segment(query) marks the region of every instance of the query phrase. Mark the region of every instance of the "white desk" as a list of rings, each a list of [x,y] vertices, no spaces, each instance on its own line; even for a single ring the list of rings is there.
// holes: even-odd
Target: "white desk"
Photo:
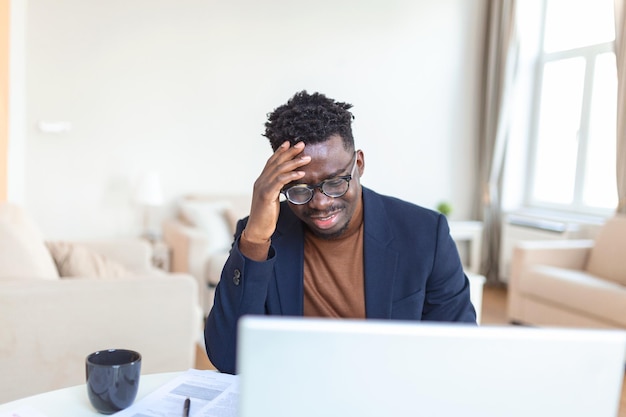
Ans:
[[[101,417],[104,415],[97,412],[90,404],[87,393],[86,384],[76,386],[57,390],[35,395],[10,402],[0,405],[0,416],[10,415],[11,412],[28,405],[48,417],[71,417],[78,416],[82,417],[97,416]],[[142,375],[136,400],[137,401],[157,389],[164,384],[178,376],[182,372],[165,373]]]

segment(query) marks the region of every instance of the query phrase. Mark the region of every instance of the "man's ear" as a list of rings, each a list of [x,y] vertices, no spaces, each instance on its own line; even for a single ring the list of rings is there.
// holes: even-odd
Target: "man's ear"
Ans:
[[[362,150],[357,150],[357,164],[358,174],[359,178],[363,176],[364,172],[365,163],[364,154]]]

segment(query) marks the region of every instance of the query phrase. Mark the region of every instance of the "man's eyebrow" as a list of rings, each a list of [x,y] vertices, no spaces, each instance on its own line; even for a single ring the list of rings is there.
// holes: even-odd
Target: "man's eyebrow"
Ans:
[[[316,183],[317,184],[320,182],[333,179],[341,176],[345,176],[346,175],[341,175],[341,173],[347,170],[342,168],[327,176],[322,180]],[[285,185],[283,188],[284,189],[297,185],[309,185],[310,183],[301,180],[297,181],[293,181]]]
[[[341,169],[340,169],[326,177],[325,179],[332,179],[341,176],[341,173],[347,170],[347,168],[343,168]]]

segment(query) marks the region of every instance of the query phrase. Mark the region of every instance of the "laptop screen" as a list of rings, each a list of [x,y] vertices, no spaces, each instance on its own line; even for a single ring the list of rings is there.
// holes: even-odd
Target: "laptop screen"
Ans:
[[[617,330],[566,329],[505,326],[482,327],[458,324],[443,324],[373,320],[347,320],[248,316],[240,319],[237,365],[240,376],[240,417],[400,416],[509,417],[552,417],[556,416],[615,417],[618,411],[626,354],[626,332]]]

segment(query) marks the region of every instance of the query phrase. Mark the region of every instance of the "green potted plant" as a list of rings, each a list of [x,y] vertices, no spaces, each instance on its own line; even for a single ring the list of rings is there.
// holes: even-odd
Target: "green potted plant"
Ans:
[[[443,201],[439,203],[436,208],[437,210],[438,211],[444,215],[447,216],[452,212],[452,208],[451,204],[445,201]]]

